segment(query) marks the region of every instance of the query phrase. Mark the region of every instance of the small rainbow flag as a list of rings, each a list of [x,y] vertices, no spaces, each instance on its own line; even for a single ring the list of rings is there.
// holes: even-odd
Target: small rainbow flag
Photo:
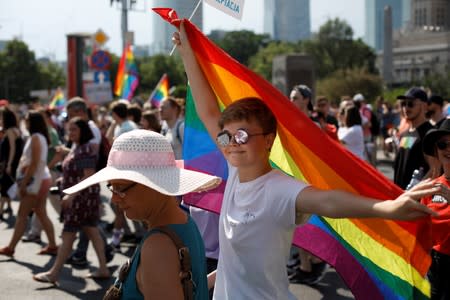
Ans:
[[[66,100],[64,94],[64,93],[61,88],[58,88],[55,92],[55,93],[49,105],[49,109],[56,109],[63,110],[66,104]]]
[[[134,58],[131,45],[129,44],[126,46],[120,61],[116,77],[114,94],[124,99],[132,100],[130,99],[134,96],[134,92],[139,83],[137,67]]]
[[[394,199],[403,191],[375,169],[349,152],[329,137],[305,115],[300,113],[288,99],[268,82],[239,63],[205,37],[200,30],[188,20],[184,20],[187,35],[197,60],[217,98],[218,105],[222,109],[237,99],[248,97],[258,97],[266,103],[278,119],[278,132],[270,157],[272,165],[290,175],[322,189],[339,189],[378,199]],[[297,228],[293,238],[293,243],[320,257],[334,266],[352,292],[356,299],[430,299],[430,286],[425,276],[431,262],[429,254],[430,246],[429,236],[426,232],[429,220],[410,222],[393,221],[381,219],[335,219],[313,216],[308,223]],[[184,146],[185,167],[217,174],[226,179],[227,170],[222,168],[224,162],[216,159],[220,154],[212,141],[206,139],[207,135],[206,130],[200,122],[195,120],[195,114],[186,113],[185,141],[191,139],[190,146]],[[221,205],[220,189],[211,195],[205,193],[190,195],[189,203],[219,213]],[[179,26],[181,20],[172,18],[173,14],[171,9],[153,9],[174,26]],[[187,110],[194,106],[188,103]]]
[[[148,101],[150,101],[153,106],[158,107],[160,106],[161,101],[165,98],[169,96],[169,82],[168,77],[166,73],[164,73],[160,79],[158,83],[148,99]]]

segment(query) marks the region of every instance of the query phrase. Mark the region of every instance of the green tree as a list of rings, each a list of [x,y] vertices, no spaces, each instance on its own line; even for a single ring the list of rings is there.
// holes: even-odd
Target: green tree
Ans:
[[[440,95],[448,98],[450,95],[450,71],[449,71],[445,74],[435,73],[424,78],[422,82],[423,85],[430,89],[432,93],[436,95]]]
[[[218,45],[220,47],[231,56],[244,65],[248,65],[250,57],[251,57],[257,53],[261,47],[265,47],[270,39],[269,34],[255,34],[254,32],[247,30],[242,30],[240,31],[231,31],[226,33],[222,39],[218,39],[215,41]]]
[[[289,54],[295,53],[299,51],[299,45],[287,42],[272,41],[265,47],[260,49],[255,55],[250,58],[249,63],[249,68],[263,77],[270,82],[272,78],[272,65],[274,57],[278,55]]]
[[[27,45],[23,42],[18,40],[12,40],[7,44],[6,49],[2,52],[0,52],[0,98],[7,98],[14,102],[28,102],[30,91],[37,86],[39,75],[39,68],[35,58],[34,52],[29,50]]]
[[[167,73],[169,80],[170,86],[185,85],[186,83],[186,78],[184,74],[184,68],[180,59],[176,56],[172,56],[160,54],[151,57],[147,57],[143,58],[137,60],[138,68],[140,76],[139,93],[146,93],[150,94],[156,86],[161,77],[165,73]]]
[[[362,93],[369,102],[371,102],[378,96],[383,94],[383,83],[381,77],[378,76],[369,72],[363,68],[354,68],[356,69],[338,70],[326,78],[318,81],[317,84],[317,95],[323,95],[332,100],[340,99],[341,96],[346,95],[353,95],[356,93]]]
[[[57,87],[61,87],[65,86],[66,76],[64,70],[57,64],[53,62],[48,62],[44,63],[38,62],[39,77],[36,84],[35,88],[40,89],[47,89],[49,90]]]
[[[324,78],[336,71],[340,69],[365,68],[369,73],[376,73],[375,62],[376,56],[375,52],[360,39],[356,40],[353,39],[353,29],[344,21],[337,18],[332,20],[328,20],[324,25],[320,27],[319,32],[315,35],[313,39],[302,42],[302,50],[313,57],[316,65],[316,76],[320,79]]]

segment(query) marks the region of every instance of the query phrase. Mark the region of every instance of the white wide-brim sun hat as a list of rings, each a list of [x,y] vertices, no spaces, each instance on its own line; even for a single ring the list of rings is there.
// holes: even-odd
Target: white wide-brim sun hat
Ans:
[[[76,193],[94,184],[112,180],[127,180],[139,183],[166,195],[177,196],[193,192],[201,192],[214,188],[220,184],[221,178],[203,173],[184,169],[177,166],[172,148],[170,144],[166,138],[158,133],[141,129],[128,132],[121,135],[114,141],[110,152],[108,158],[107,166],[88,178],[69,188],[62,191],[67,194]]]

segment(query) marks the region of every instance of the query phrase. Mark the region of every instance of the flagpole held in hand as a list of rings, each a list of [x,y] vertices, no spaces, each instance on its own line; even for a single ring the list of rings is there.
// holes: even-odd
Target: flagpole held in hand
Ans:
[[[197,4],[189,18],[189,22],[190,21],[198,9],[200,5],[203,0],[199,0]],[[171,51],[170,52],[169,56],[172,56],[176,48],[176,44],[175,43]]]

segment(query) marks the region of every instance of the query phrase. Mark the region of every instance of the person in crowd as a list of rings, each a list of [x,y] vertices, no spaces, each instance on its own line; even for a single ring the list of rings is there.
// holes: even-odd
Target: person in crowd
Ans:
[[[30,136],[25,144],[23,152],[19,162],[17,179],[19,188],[20,205],[16,220],[13,234],[8,245],[0,249],[0,254],[12,257],[14,254],[16,246],[26,229],[28,216],[32,211],[36,214],[48,238],[48,245],[40,250],[39,254],[43,254],[56,255],[58,250],[55,239],[54,227],[46,212],[46,202],[47,196],[51,183],[50,173],[47,167],[48,146],[50,142],[48,134],[48,130],[43,116],[37,111],[30,110],[26,118],[26,126],[30,134]]]
[[[137,124],[132,121],[128,119],[128,102],[125,100],[118,100],[114,102],[110,106],[113,121],[108,129],[106,136],[110,141],[112,143],[114,139],[124,133],[138,128]]]
[[[341,143],[351,152],[363,160],[367,160],[365,153],[364,141],[361,117],[359,110],[356,106],[347,106],[344,110],[344,126],[341,126],[338,131],[338,136]]]
[[[138,129],[137,124],[132,121],[128,119],[128,102],[125,100],[119,100],[111,104],[112,117],[114,121],[109,128],[106,135],[111,142],[122,134],[130,131]],[[113,208],[116,216],[113,225],[113,233],[110,245],[116,250],[120,250],[120,243],[125,234],[125,229],[129,230],[125,217],[122,210],[118,207],[113,204]],[[142,233],[142,226],[141,226],[135,222],[134,223],[138,230],[138,234],[141,235]],[[128,232],[127,236],[132,236]]]
[[[290,99],[293,104],[301,111],[306,115],[312,119],[314,120],[312,117],[312,113],[314,109],[312,101],[312,92],[311,90],[308,86],[301,84],[294,86],[290,94]]]
[[[160,112],[161,120],[164,121],[162,128],[162,133],[169,141],[173,147],[176,159],[181,159],[182,155],[182,148],[184,133],[184,120],[181,115],[182,109],[179,103],[176,99],[171,97],[166,97],[162,102],[160,106]]]
[[[50,144],[48,149],[47,164],[49,164],[53,159],[56,153],[56,148],[60,146],[61,142],[59,138],[59,134],[53,126],[51,116],[51,111],[42,108],[38,110],[43,116],[47,126],[50,140]],[[36,215],[33,214],[31,223],[29,231],[26,233],[22,239],[23,242],[32,242],[41,243],[41,235],[42,227]],[[55,197],[50,193],[48,197],[53,208],[59,213],[60,209],[60,203],[59,198]],[[56,179],[59,177],[60,173],[56,170],[54,166],[50,166],[48,165],[50,172],[52,180],[52,185],[54,184]]]
[[[431,194],[441,193],[442,187],[435,187],[427,181],[400,195],[397,199],[390,201],[380,201],[338,190],[320,190],[301,181],[290,177],[272,168],[269,161],[269,153],[276,137],[277,123],[276,118],[262,100],[255,98],[247,98],[235,101],[221,113],[217,104],[215,95],[207,81],[194,55],[181,22],[180,31],[174,33],[173,40],[181,56],[189,80],[198,114],[211,137],[215,139],[228,163],[228,176],[220,215],[219,230],[220,248],[218,270],[208,276],[209,286],[215,286],[214,299],[290,299],[294,298],[289,289],[287,273],[285,268],[295,226],[306,221],[310,213],[334,218],[351,217],[377,217],[397,219],[414,219],[434,214],[431,210],[417,202],[421,197]]]
[[[432,95],[429,99],[428,108],[426,113],[426,117],[428,118],[430,123],[436,128],[440,128],[439,127],[445,119],[446,117],[443,107],[444,107],[444,101],[442,97],[438,95]]]
[[[142,115],[141,122],[140,124],[142,129],[144,129],[154,131],[160,133],[161,131],[161,126],[157,111],[153,110],[146,110]]]
[[[387,143],[387,139],[390,138],[391,134],[392,131],[395,126],[395,117],[392,106],[389,102],[385,101],[382,105],[382,112],[380,120],[381,120],[380,125],[382,142],[381,144],[383,151],[385,157],[388,158],[390,157],[390,152],[394,151],[393,147],[391,146]]]
[[[61,201],[61,217],[64,223],[62,235],[62,243],[55,261],[49,271],[36,274],[32,278],[38,281],[55,283],[62,268],[66,260],[69,256],[78,231],[83,230],[92,242],[99,261],[99,266],[98,271],[87,276],[101,279],[110,277],[110,273],[106,265],[105,246],[97,226],[100,219],[100,186],[97,184],[75,194],[64,196]],[[67,188],[93,174],[96,168],[97,154],[88,142],[94,137],[87,122],[78,116],[70,119],[68,126],[68,136],[73,145],[69,153],[65,158],[63,162],[63,175],[62,188]]]
[[[328,99],[324,96],[318,96],[316,100],[316,111],[321,113],[325,119],[326,123],[329,124],[334,125],[336,129],[336,131],[339,127],[338,121],[334,116],[330,114],[330,104]]]
[[[368,104],[366,104],[366,100],[364,96],[360,93],[354,95],[353,100],[354,104],[359,110],[361,117],[364,141],[365,151],[367,155],[367,161],[374,166],[376,166],[376,153],[377,149],[376,148],[375,137],[372,133],[372,120],[373,116],[372,111]]]
[[[424,135],[433,127],[427,120],[425,115],[428,107],[428,97],[425,91],[417,87],[413,87],[404,94],[397,97],[400,101],[402,111],[408,124],[408,129],[401,134],[399,138],[399,148],[394,160],[394,183],[403,189],[407,187],[415,170],[423,169],[425,175],[430,169],[425,156],[422,151]]]
[[[0,185],[1,189],[0,191],[1,195],[0,202],[0,220],[3,219],[3,214],[6,213],[12,215],[11,199],[9,193],[8,193],[15,183],[16,177],[16,173],[23,148],[23,140],[17,122],[17,118],[14,112],[7,107],[0,107],[1,122],[1,126],[3,130],[4,137],[1,141],[0,146]],[[6,209],[3,208],[6,204]]]
[[[441,164],[443,169],[443,174],[432,181],[445,187],[443,196],[439,195],[433,195],[422,198],[422,203],[440,214],[438,217],[432,219],[431,232],[430,234],[432,238],[433,248],[431,252],[432,264],[428,273],[428,278],[431,284],[431,300],[439,300],[450,299],[450,287],[449,283],[450,275],[450,236],[449,232],[450,224],[450,209],[448,205],[450,198],[450,119],[444,119],[441,124],[437,129],[431,129],[425,136],[423,142],[423,150],[426,154],[437,158]]]
[[[136,103],[129,105],[127,109],[127,115],[128,119],[138,125],[141,123],[142,111],[141,107]]]
[[[70,195],[100,182],[106,181],[112,193],[112,201],[124,210],[127,218],[145,222],[149,229],[136,250],[127,273],[120,274],[116,284],[127,298],[140,299],[148,298],[163,299],[185,299],[187,290],[182,288],[191,279],[195,288],[195,299],[207,299],[207,288],[204,244],[195,224],[189,215],[179,207],[175,197],[192,192],[203,191],[217,186],[220,182],[220,178],[197,172],[178,168],[175,161],[174,153],[170,144],[166,138],[158,133],[142,129],[125,133],[114,140],[107,167],[87,179],[64,191]],[[188,249],[190,260],[191,276],[185,277],[187,268],[181,268],[186,261],[180,262],[179,247],[162,231],[166,229],[177,236]]]

